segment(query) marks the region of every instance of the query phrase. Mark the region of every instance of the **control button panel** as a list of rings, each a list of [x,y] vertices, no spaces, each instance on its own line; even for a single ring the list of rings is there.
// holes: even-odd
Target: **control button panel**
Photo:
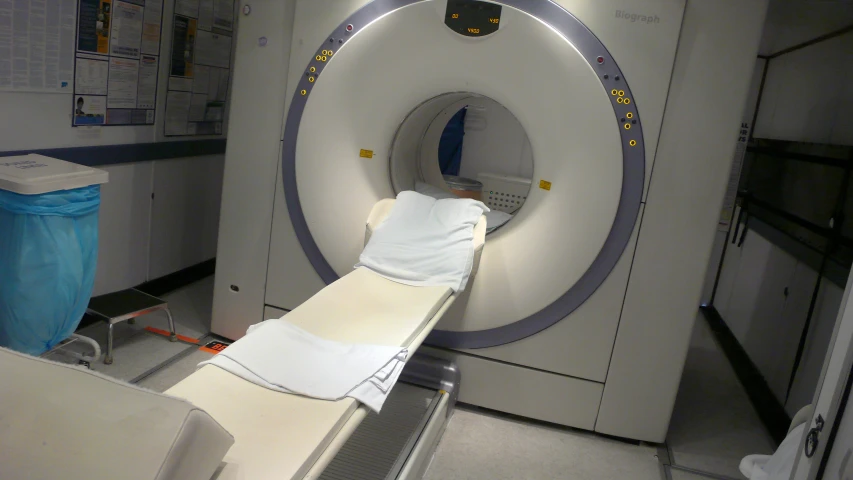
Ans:
[[[446,9],[445,24],[455,32],[465,36],[474,37],[486,36],[495,32],[500,28],[502,6],[484,1],[472,0],[448,0]]]

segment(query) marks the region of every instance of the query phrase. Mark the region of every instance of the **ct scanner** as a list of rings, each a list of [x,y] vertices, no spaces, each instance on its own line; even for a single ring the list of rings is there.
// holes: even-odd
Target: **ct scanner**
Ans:
[[[244,335],[248,326],[293,310],[327,285],[351,271],[364,244],[365,221],[373,206],[420,181],[445,189],[436,158],[440,136],[448,117],[476,97],[490,97],[513,113],[527,132],[534,158],[533,185],[513,220],[486,238],[476,280],[444,316],[421,350],[455,362],[463,373],[459,400],[496,410],[631,439],[661,442],[665,437],[688,344],[766,8],[766,0],[296,0],[256,0],[243,8],[239,27],[215,284],[213,332],[234,340]]]

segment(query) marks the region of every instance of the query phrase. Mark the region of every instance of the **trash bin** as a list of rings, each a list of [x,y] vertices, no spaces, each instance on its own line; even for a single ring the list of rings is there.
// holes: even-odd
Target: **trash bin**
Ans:
[[[100,185],[109,181],[107,172],[39,155],[32,155],[0,158],[0,346],[33,355],[39,355],[51,349],[74,332],[85,311],[93,289],[98,247],[98,214],[100,203]]]

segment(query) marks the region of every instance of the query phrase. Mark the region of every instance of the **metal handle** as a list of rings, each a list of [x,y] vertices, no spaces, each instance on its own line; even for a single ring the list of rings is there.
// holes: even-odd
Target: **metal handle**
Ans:
[[[821,415],[819,415],[815,421],[815,426],[809,432],[807,436],[805,446],[804,448],[806,457],[811,459],[815,454],[819,445],[819,436],[823,429],[825,422]]]

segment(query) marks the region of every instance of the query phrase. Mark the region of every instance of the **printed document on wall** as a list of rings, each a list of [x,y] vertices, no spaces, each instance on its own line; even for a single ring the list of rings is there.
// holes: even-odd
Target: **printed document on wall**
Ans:
[[[738,196],[738,189],[744,161],[747,151],[751,128],[748,120],[744,118],[740,127],[738,140],[730,174],[729,180],[718,225],[718,231],[727,232],[731,229],[732,222]]]
[[[105,110],[99,124],[109,126],[134,125],[150,125],[154,123],[155,115],[160,46],[164,0],[79,0],[77,5],[78,13],[76,24],[77,31],[74,82],[73,111],[72,126],[93,124],[86,109],[100,111],[102,105]],[[80,109],[80,104],[85,106],[95,104],[97,109],[88,107]],[[102,97],[97,102],[93,97]]]
[[[75,24],[77,1],[73,0],[1,0],[0,5],[0,90],[7,91],[54,93],[71,93],[74,76],[74,46]]]
[[[113,19],[111,31],[110,42],[111,47],[110,52],[111,55],[122,56],[133,58],[139,58],[141,47],[141,41],[143,21],[143,7],[138,5],[115,0],[112,17]]]
[[[167,124],[165,130],[166,136],[183,135],[205,135],[222,133],[232,54],[235,4],[234,0],[175,0],[175,12],[170,59],[167,101]]]

